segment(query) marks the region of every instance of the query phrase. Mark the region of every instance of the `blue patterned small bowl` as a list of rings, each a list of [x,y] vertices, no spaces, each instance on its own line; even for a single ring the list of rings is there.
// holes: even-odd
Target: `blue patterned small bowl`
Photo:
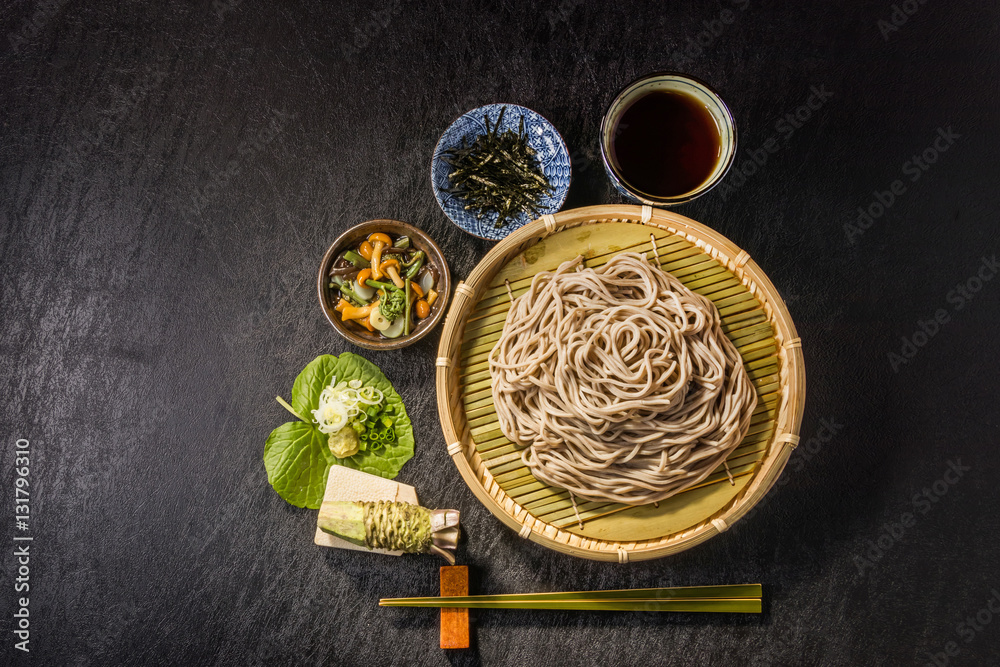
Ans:
[[[459,118],[444,132],[435,148],[432,160],[431,181],[437,201],[448,218],[466,232],[487,240],[499,240],[532,220],[524,213],[499,228],[494,227],[497,215],[485,216],[479,221],[475,213],[464,209],[465,201],[444,191],[451,187],[448,178],[451,167],[441,159],[441,154],[460,144],[464,136],[467,144],[486,132],[484,116],[488,117],[492,129],[502,108],[507,107],[500,130],[510,129],[517,132],[523,115],[529,145],[537,151],[537,156],[543,170],[553,189],[551,194],[543,198],[541,215],[555,213],[562,207],[568,193],[571,175],[570,157],[565,143],[555,127],[539,114],[527,108],[511,104],[490,104],[470,111]]]

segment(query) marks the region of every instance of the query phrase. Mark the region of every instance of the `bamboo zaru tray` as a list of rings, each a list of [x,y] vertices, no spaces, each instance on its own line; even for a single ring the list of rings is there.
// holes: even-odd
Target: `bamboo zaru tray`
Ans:
[[[558,551],[585,558],[623,562],[656,558],[683,551],[725,530],[760,501],[776,480],[797,442],[804,402],[805,376],[800,340],[783,301],[768,278],[743,250],[712,229],[680,215],[646,206],[606,205],[571,210],[536,220],[500,241],[458,287],[441,336],[436,371],[437,401],[448,451],[466,483],[491,512],[521,536]],[[697,485],[654,505],[636,506],[577,500],[582,529],[567,491],[538,482],[521,462],[521,449],[501,433],[493,404],[488,356],[500,335],[509,306],[508,282],[514,298],[526,292],[534,275],[582,254],[588,267],[599,267],[620,252],[639,251],[651,257],[654,238],[662,267],[694,291],[712,299],[722,315],[723,329],[739,350],[759,398],[747,436],[727,459],[732,482],[722,466]]]

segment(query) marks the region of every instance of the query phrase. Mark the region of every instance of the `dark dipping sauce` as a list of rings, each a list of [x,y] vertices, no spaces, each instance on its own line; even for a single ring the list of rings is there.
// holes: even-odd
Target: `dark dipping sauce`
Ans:
[[[611,144],[613,159],[621,177],[634,189],[656,198],[671,198],[694,191],[710,177],[718,162],[721,150],[720,132],[711,114],[698,100],[686,94],[670,91],[653,91],[637,99],[620,115],[613,132]]]

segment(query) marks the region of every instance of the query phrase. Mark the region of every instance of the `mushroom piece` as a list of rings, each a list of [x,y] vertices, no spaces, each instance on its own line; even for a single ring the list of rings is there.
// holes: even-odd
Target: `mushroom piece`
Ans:
[[[358,274],[355,280],[356,284],[352,286],[356,294],[363,299],[370,300],[375,295],[376,289],[367,285],[367,281],[371,276],[371,269],[363,269]]]
[[[372,234],[368,237],[368,241],[372,246],[373,250],[371,258],[372,276],[375,280],[381,280],[383,276],[381,269],[381,257],[383,249],[387,246],[391,244],[391,240],[386,234],[377,232]]]
[[[341,312],[343,321],[354,320],[360,320],[369,316],[373,311],[377,311],[379,306],[379,301],[376,301],[368,305],[362,307],[346,306]]]
[[[398,271],[399,267],[398,259],[390,258],[382,262],[379,268],[380,272],[389,276],[395,286],[399,289],[404,289],[404,282]]]
[[[430,311],[430,306],[425,299],[420,299],[416,302],[415,307],[416,313],[418,318],[423,319],[429,315]]]

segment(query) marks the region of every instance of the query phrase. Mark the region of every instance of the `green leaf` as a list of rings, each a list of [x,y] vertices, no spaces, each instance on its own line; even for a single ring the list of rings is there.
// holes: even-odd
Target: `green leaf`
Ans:
[[[335,461],[342,465],[390,479],[395,478],[402,466],[413,456],[414,440],[412,425],[402,400],[389,381],[378,367],[362,357],[346,351],[338,357],[329,357],[336,361],[327,368],[340,380],[360,379],[364,386],[372,386],[382,391],[385,397],[386,409],[393,409],[396,416],[393,426],[396,436],[396,441],[374,452],[370,451],[361,452],[349,458]]]
[[[336,459],[330,451],[327,443],[328,437],[311,424],[303,422],[288,422],[273,430],[265,443],[264,460],[269,482],[277,493],[292,505],[316,509],[320,507],[325,490],[327,476],[330,466]]]
[[[342,377],[343,371],[337,373],[338,365],[338,357],[331,355],[320,355],[306,366],[294,382],[292,393],[292,407],[302,418],[311,421],[313,417],[312,411],[317,409],[321,392],[331,383],[335,376],[338,382],[354,378]]]
[[[271,486],[288,502],[298,507],[319,508],[323,498],[329,466],[338,464],[389,479],[395,478],[403,465],[414,455],[414,439],[412,425],[400,396],[379,368],[364,358],[346,351],[339,356],[321,355],[308,364],[295,380],[292,391],[292,406],[298,414],[310,422],[289,422],[275,429],[269,437],[265,446],[264,460]],[[384,392],[386,411],[393,415],[394,441],[375,451],[364,451],[345,459],[338,459],[329,451],[327,435],[320,432],[312,420],[312,411],[317,408],[320,394],[336,378],[337,382],[359,379],[363,386],[374,387]]]

